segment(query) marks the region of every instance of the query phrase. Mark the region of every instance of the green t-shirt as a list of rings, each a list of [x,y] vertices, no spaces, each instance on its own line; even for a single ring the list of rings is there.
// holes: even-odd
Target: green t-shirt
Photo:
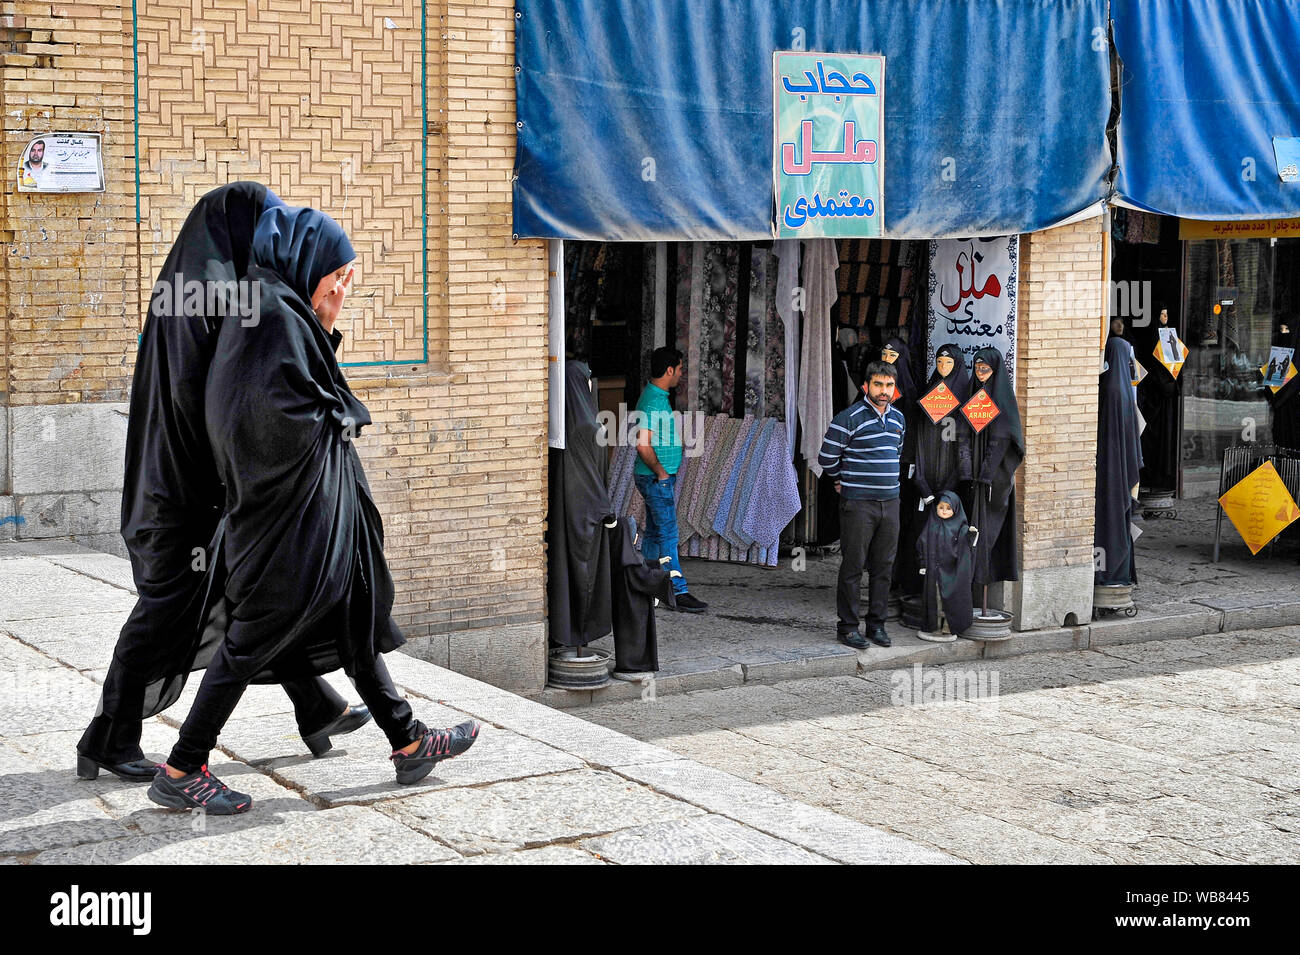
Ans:
[[[680,466],[683,454],[681,438],[674,414],[670,405],[667,391],[649,382],[645,387],[639,399],[636,410],[639,414],[638,430],[643,428],[651,431],[651,443],[661,464],[668,474],[676,474]],[[634,473],[650,476],[654,473],[638,455]]]

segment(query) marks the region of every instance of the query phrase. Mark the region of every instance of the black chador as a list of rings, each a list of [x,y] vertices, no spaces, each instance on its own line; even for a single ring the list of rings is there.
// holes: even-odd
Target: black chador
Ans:
[[[970,387],[974,393],[983,388],[1000,411],[987,426],[959,449],[959,454],[970,459],[970,471],[974,476],[969,514],[971,522],[980,531],[973,577],[977,587],[999,581],[1018,580],[1014,493],[1015,473],[1024,459],[1025,449],[1020,413],[1002,355],[996,347],[984,347],[974,355],[972,373],[980,362],[989,365],[993,372],[983,384],[974,373]]]
[[[600,441],[601,431],[588,366],[571,359],[566,364],[565,423],[565,448],[550,450],[550,505],[548,526],[549,602],[550,635],[552,643],[572,647],[583,646],[607,635],[611,631],[610,544],[605,525],[614,521],[607,489],[608,450]]]
[[[629,673],[642,673],[658,671],[657,634],[653,599],[657,598],[671,607],[677,607],[669,571],[645,560],[640,551],[637,526],[633,517],[622,517],[612,531],[609,552],[613,605],[613,622],[615,649],[615,670]]]
[[[904,416],[906,429],[900,455],[900,540],[912,540],[919,525],[918,496],[913,482],[915,429],[917,418],[923,414],[917,403],[919,395],[911,368],[910,352],[907,344],[897,335],[888,339],[881,349],[881,359],[891,363],[896,375],[895,385],[897,396],[893,403]],[[911,547],[904,546],[897,548],[890,588],[897,594],[910,595],[919,592],[920,581]]]
[[[959,444],[970,441],[970,433],[959,408],[969,397],[969,376],[960,347],[946,343],[936,350],[936,369],[920,397],[925,397],[942,381],[959,404],[936,423],[924,409],[919,407],[915,417],[913,442],[915,465],[913,483],[920,498],[925,499],[947,491],[957,490],[959,482],[972,480],[969,470],[962,471],[963,462],[969,469],[970,461],[959,454]]]
[[[974,563],[974,545],[978,537],[977,530],[968,526],[964,508],[957,494],[952,491],[941,491],[930,505],[916,545],[918,563],[922,571],[923,588],[922,593],[923,632],[939,631],[939,602],[952,635],[960,635],[970,627],[973,619],[972,578]],[[938,515],[940,503],[946,503],[951,512],[947,518]]]
[[[140,338],[130,398],[120,527],[131,561],[138,599],[119,636],[105,679],[99,709],[76,747],[83,760],[107,768],[142,759],[141,721],[169,707],[179,697],[189,672],[206,666],[223,634],[217,626],[204,631],[203,623],[223,584],[211,545],[223,513],[225,494],[205,428],[205,384],[222,323],[252,322],[261,303],[247,279],[255,224],[264,209],[285,204],[258,182],[237,182],[209,192],[199,200],[181,228],[160,271]],[[346,704],[323,680],[306,679],[285,682],[303,732],[313,733],[339,716]]]
[[[1094,547],[1097,556],[1095,578],[1097,584],[1136,584],[1132,526],[1140,521],[1137,498],[1142,458],[1133,382],[1135,361],[1132,347],[1120,337],[1112,336],[1107,343],[1105,353],[1106,366],[1100,377],[1098,425]]]

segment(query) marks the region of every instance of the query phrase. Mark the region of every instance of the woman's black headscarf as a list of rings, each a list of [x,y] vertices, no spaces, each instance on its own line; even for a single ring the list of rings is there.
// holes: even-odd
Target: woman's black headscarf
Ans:
[[[310,304],[313,293],[322,278],[357,258],[353,248],[342,227],[327,214],[310,207],[290,207],[281,205],[267,209],[257,221],[252,247],[254,263],[275,272],[305,302]]]
[[[1094,575],[1096,584],[1136,584],[1131,525],[1138,520],[1136,499],[1133,495],[1139,483],[1142,464],[1136,402],[1132,383],[1135,360],[1132,347],[1120,337],[1112,336],[1107,343],[1105,353],[1106,370],[1101,373],[1098,417],[1094,544],[1102,558]]]
[[[925,569],[923,596],[923,631],[936,632],[939,626],[936,596],[941,600],[952,634],[961,634],[971,626],[973,616],[972,587],[974,556],[967,519],[961,500],[954,491],[942,491],[931,504],[917,542],[918,564]],[[945,519],[939,517],[936,506],[944,500],[953,508],[953,516]]]
[[[1008,375],[1004,359],[1000,350],[992,346],[979,349],[972,360],[971,377],[971,393],[983,387],[997,406],[1000,412],[986,428],[984,434],[989,441],[1000,439],[1007,441],[1023,455],[1025,448],[1021,418],[1013,386]],[[988,381],[981,385],[974,373],[974,364],[981,361],[992,367],[992,374]]]
[[[893,365],[896,375],[896,385],[901,395],[899,401],[900,409],[909,414],[908,410],[914,401],[919,397],[911,366],[910,350],[907,344],[896,335],[888,339],[881,349],[882,356],[886,349],[897,352],[899,356]]]
[[[931,375],[924,392],[921,397],[929,393],[942,379],[958,401],[963,402],[969,398],[971,377],[970,370],[966,368],[964,356],[959,346],[946,342],[936,350],[936,369]],[[937,359],[946,356],[954,361],[953,369],[946,378],[939,373],[937,366]]]
[[[99,711],[77,746],[80,753],[112,763],[138,758],[141,721],[175,703],[200,653],[199,640],[214,569],[194,555],[206,555],[221,516],[223,493],[205,428],[205,385],[219,330],[227,319],[237,325],[253,297],[238,287],[247,277],[255,226],[265,209],[284,205],[267,187],[255,182],[236,182],[208,192],[197,202],[180,229],[158,275],[139,342],[130,397],[120,529],[130,557],[139,600],[121,631],[105,681]],[[195,281],[203,290],[200,308],[187,307],[186,285]]]

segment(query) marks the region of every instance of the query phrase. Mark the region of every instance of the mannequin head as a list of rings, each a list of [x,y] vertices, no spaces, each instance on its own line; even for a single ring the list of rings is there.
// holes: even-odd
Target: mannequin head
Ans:
[[[977,360],[974,365],[974,372],[976,377],[981,384],[985,384],[992,377],[993,371],[992,366],[981,360]]]
[[[900,354],[888,345],[886,345],[882,348],[881,359],[887,363],[894,364],[897,360]]]
[[[951,374],[955,366],[955,362],[951,356],[944,354],[940,354],[936,359],[936,369],[942,378],[946,378]]]
[[[950,503],[947,500],[941,499],[936,503],[935,512],[940,519],[947,520],[954,516],[954,512]]]

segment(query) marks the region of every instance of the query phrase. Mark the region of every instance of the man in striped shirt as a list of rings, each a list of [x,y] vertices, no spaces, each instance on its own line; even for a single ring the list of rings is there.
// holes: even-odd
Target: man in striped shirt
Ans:
[[[827,431],[817,460],[826,474],[834,478],[840,497],[841,561],[837,587],[838,641],[857,649],[866,649],[868,639],[884,648],[891,645],[885,626],[892,571],[899,537],[900,456],[905,430],[904,414],[892,406],[895,389],[895,371],[890,364],[878,360],[867,366],[861,399],[835,416]],[[864,566],[869,574],[869,607],[865,618],[866,638],[859,632],[861,584]]]

